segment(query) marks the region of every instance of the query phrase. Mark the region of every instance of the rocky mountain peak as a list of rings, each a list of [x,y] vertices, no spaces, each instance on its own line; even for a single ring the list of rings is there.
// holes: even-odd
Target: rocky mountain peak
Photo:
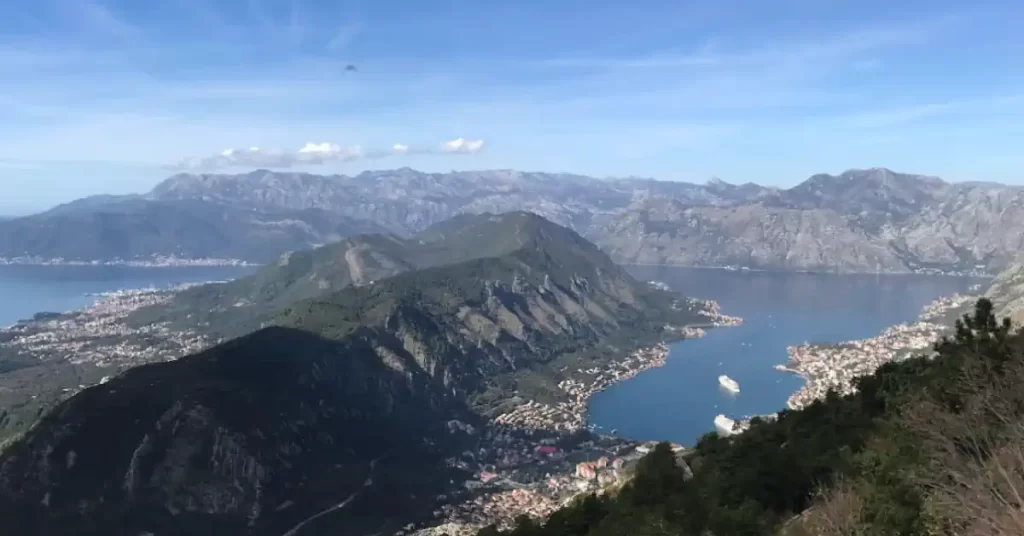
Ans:
[[[961,269],[983,264],[999,270],[1022,236],[1020,214],[1024,188],[985,183],[947,183],[935,177],[902,173],[883,167],[847,170],[837,175],[818,174],[787,190],[750,183],[732,184],[715,177],[703,184],[635,178],[602,180],[573,174],[492,170],[426,173],[407,168],[363,172],[355,178],[262,170],[236,175],[177,173],[144,197],[86,198],[38,215],[0,221],[0,257],[29,255],[80,260],[104,260],[154,254],[232,258],[264,262],[288,250],[339,240],[358,229],[379,229],[409,237],[456,215],[529,211],[574,230],[615,252],[619,260],[690,265],[744,265],[761,258],[794,259],[768,263],[773,268],[824,266],[853,270]],[[752,242],[748,231],[775,240],[770,252],[754,253],[763,241]],[[821,244],[805,257],[786,253],[796,245]],[[845,236],[844,247],[834,247],[837,232]]]

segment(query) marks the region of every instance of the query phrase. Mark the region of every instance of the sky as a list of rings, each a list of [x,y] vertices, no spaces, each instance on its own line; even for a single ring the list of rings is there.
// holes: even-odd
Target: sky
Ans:
[[[0,0],[0,214],[29,212],[90,194],[142,192],[176,171],[239,172],[259,167],[345,174],[407,166],[428,171],[503,168],[703,182],[710,177],[790,187],[813,174],[879,166],[959,180],[987,180],[1024,185],[1024,33],[1024,1],[817,0],[600,1],[326,0]]]

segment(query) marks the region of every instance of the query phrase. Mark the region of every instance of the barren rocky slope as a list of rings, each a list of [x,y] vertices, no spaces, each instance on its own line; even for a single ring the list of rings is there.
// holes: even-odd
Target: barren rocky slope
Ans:
[[[104,226],[125,198],[96,198],[71,204],[79,224],[60,224],[68,209],[0,223],[0,256],[29,254],[75,258],[177,253],[234,256],[264,262],[287,251],[338,238],[372,225],[406,237],[458,214],[527,210],[576,230],[610,252],[617,261],[695,266],[740,266],[754,268],[872,272],[997,272],[1024,246],[1024,189],[987,183],[947,183],[935,177],[898,173],[882,168],[848,171],[837,176],[818,174],[786,190],[750,184],[734,185],[715,179],[703,184],[635,179],[596,179],[572,174],[523,172],[505,170],[427,173],[405,168],[343,176],[259,170],[243,174],[181,174],[168,178],[146,195],[130,197],[130,202],[147,208],[115,232]],[[226,214],[250,214],[247,221],[229,226],[194,216],[194,211],[178,217],[160,212],[161,225],[147,223],[156,207],[177,206],[188,203],[206,207],[228,207]],[[191,244],[200,236],[206,241],[184,249],[174,241]]]
[[[985,294],[993,303],[997,316],[1004,318],[1009,318],[1018,326],[1024,327],[1024,264],[1016,263],[1001,273],[994,279]]]

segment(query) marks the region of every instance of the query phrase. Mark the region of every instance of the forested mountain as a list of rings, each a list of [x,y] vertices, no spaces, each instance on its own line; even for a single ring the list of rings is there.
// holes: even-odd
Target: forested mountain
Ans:
[[[585,497],[539,524],[524,517],[509,536],[668,535],[808,536],[972,534],[998,536],[1024,533],[1020,499],[1024,481],[1024,333],[1014,333],[1008,322],[997,322],[990,301],[982,299],[973,313],[958,321],[956,337],[937,343],[935,358],[915,358],[881,367],[875,374],[859,379],[857,393],[844,397],[833,394],[799,411],[782,411],[776,421],[755,420],[749,430],[731,438],[708,433],[689,454],[678,457],[664,443],[639,463],[634,479],[614,495]],[[499,534],[493,527],[479,532],[483,536]]]
[[[360,234],[314,249],[290,252],[251,275],[227,283],[204,285],[188,289],[174,296],[170,302],[138,311],[129,318],[130,325],[139,326],[154,322],[170,321],[182,329],[207,326],[220,337],[238,335],[240,331],[250,331],[288,304],[352,286],[363,286],[407,271],[457,263],[469,260],[507,255],[520,249],[533,238],[539,219],[526,212],[500,214],[463,215],[431,226],[410,238],[402,238],[392,234]]]
[[[55,409],[0,458],[0,504],[5,530],[13,534],[282,534],[321,511],[342,503],[353,505],[336,513],[330,521],[349,528],[349,534],[366,534],[401,527],[388,520],[414,519],[430,512],[434,496],[445,493],[448,480],[457,474],[440,461],[465,438],[448,433],[446,420],[466,416],[455,397],[422,369],[381,361],[370,342],[356,336],[340,342],[297,330],[269,328],[178,361],[138,367],[103,385],[90,388]]]
[[[945,271],[994,273],[1006,267],[1024,246],[1024,189],[988,183],[947,183],[935,177],[898,173],[882,168],[848,171],[836,176],[819,173],[787,190],[749,184],[735,185],[714,179],[704,184],[638,179],[597,179],[578,175],[501,170],[429,173],[404,168],[345,176],[259,170],[243,174],[178,174],[167,179],[143,196],[89,198],[43,214],[0,223],[0,256],[34,255],[75,259],[131,258],[155,253],[233,257],[264,262],[292,249],[299,249],[359,232],[386,230],[406,237],[459,214],[527,210],[582,233],[621,262],[700,266],[744,266],[754,268],[870,272]],[[227,207],[223,216],[210,207]]]
[[[177,361],[139,366],[62,402],[0,456],[0,517],[16,534],[282,534],[308,521],[312,530],[364,534],[388,533],[427,514],[465,478],[445,460],[471,444],[484,415],[511,398],[555,389],[568,364],[591,366],[609,357],[603,349],[614,344],[618,352],[667,337],[666,325],[696,322],[701,305],[636,281],[578,234],[528,213],[465,217],[426,234],[480,255],[462,262],[417,270],[295,301],[271,315],[268,327]]]

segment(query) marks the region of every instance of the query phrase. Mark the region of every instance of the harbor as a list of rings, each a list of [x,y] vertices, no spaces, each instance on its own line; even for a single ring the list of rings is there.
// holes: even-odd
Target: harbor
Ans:
[[[756,416],[765,418],[787,407],[787,403],[807,386],[788,350],[801,347],[805,352],[816,352],[851,341],[865,341],[893,329],[892,342],[905,341],[927,350],[941,332],[930,330],[958,307],[972,303],[970,288],[978,283],[977,279],[913,276],[864,276],[731,272],[709,270],[637,268],[640,277],[665,280],[673,289],[687,294],[715,296],[723,312],[744,318],[744,322],[732,328],[708,330],[705,337],[669,346],[669,356],[657,372],[641,374],[594,394],[588,406],[588,422],[601,431],[616,430],[618,435],[641,440],[667,440],[684,445],[693,445],[705,434],[716,431],[715,418],[720,414],[742,426]],[[928,326],[913,326],[924,308],[928,310]],[[724,386],[722,375],[737,383],[738,392]],[[884,356],[862,372],[870,373],[884,360]],[[864,351],[878,352],[895,350],[878,346]],[[908,349],[907,343],[894,344]]]
[[[898,324],[888,327],[877,336],[834,344],[805,344],[787,348],[790,358],[789,364],[776,366],[777,370],[796,373],[805,380],[805,385],[788,399],[787,408],[800,409],[815,401],[824,398],[831,389],[841,395],[852,393],[855,388],[854,381],[859,377],[871,374],[879,367],[891,361],[913,356],[930,354],[931,346],[942,337],[953,333],[950,318],[964,312],[977,300],[977,296],[958,294],[937,299],[926,305],[916,321]]]

